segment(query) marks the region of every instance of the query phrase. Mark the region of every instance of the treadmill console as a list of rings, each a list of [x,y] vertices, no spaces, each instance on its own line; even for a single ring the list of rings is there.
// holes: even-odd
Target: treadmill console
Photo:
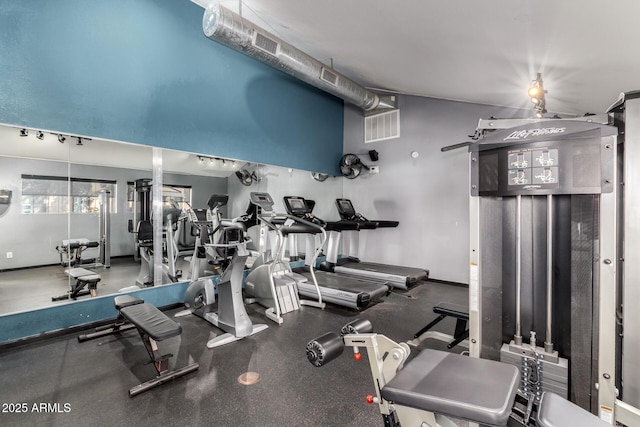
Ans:
[[[265,212],[272,212],[274,203],[269,193],[263,192],[250,192],[250,199],[251,203],[261,208]]]
[[[336,205],[341,219],[346,220],[351,220],[356,217],[356,213],[352,203],[349,199],[336,199]]]
[[[298,197],[287,196],[283,198],[283,201],[286,209],[289,214],[300,217],[304,217],[311,212],[304,198]]]

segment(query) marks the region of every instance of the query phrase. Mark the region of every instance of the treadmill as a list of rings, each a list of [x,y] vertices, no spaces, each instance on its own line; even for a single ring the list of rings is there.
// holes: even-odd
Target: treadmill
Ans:
[[[405,289],[428,277],[428,270],[416,268],[376,263],[362,262],[357,257],[348,256],[337,260],[337,253],[328,258],[328,269],[342,275],[373,280],[385,281],[394,287]],[[398,227],[399,221],[375,220],[369,220],[355,211],[352,202],[348,199],[336,199],[336,205],[342,222],[354,222],[360,225],[359,230],[365,229],[388,228]],[[357,233],[351,237],[356,241],[355,245],[357,248],[357,242],[358,238]],[[336,235],[330,237],[336,238]]]
[[[391,288],[384,283],[374,282],[342,276],[329,272],[315,270],[313,265],[306,265],[292,269],[294,272],[307,278],[310,283],[314,273],[324,301],[359,310],[367,307],[371,301],[378,299],[387,294]],[[327,231],[358,230],[358,223],[348,221],[326,222],[314,216],[309,206],[314,202],[300,197],[287,196],[283,199],[287,212],[292,215],[322,226]],[[298,291],[301,296],[315,297],[315,289],[309,282],[298,283]],[[315,235],[319,232],[315,230],[307,236],[306,262],[311,258],[307,254],[315,252]]]

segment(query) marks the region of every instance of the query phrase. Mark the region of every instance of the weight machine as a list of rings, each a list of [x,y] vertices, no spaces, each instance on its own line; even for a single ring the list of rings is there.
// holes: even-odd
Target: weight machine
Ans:
[[[638,92],[624,95],[610,110],[609,115],[557,120],[481,120],[478,129],[483,138],[470,146],[470,225],[469,348],[471,356],[507,361],[519,367],[523,380],[521,388],[537,401],[547,390],[559,394],[611,424],[639,425],[640,421],[639,369],[636,359],[630,360],[640,349],[639,320],[633,310],[622,311],[623,303],[634,304],[639,298],[634,282],[638,276],[635,265],[625,265],[624,259],[635,253],[640,233],[631,214],[640,199],[632,189],[640,185],[640,174],[634,171],[640,163],[640,102]]]

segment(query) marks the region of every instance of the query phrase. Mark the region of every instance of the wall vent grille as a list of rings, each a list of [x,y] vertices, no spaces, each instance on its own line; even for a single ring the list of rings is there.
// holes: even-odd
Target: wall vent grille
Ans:
[[[400,130],[399,109],[390,111],[365,117],[364,124],[365,143],[369,143],[377,141],[391,139],[400,137]]]
[[[279,52],[279,43],[276,41],[264,35],[257,31],[255,31],[253,39],[253,45],[258,48],[274,56],[277,56]]]
[[[322,80],[334,86],[337,86],[338,76],[338,75],[332,72],[326,68],[322,66],[321,77],[320,75],[321,80]]]

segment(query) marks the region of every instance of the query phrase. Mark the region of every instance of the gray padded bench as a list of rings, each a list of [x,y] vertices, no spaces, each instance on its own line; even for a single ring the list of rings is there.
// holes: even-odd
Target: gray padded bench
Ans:
[[[142,304],[145,300],[129,295],[121,295],[115,297],[114,302],[115,307],[118,313],[115,322],[112,324],[96,328],[93,333],[79,335],[77,339],[82,342],[102,337],[121,332],[134,328],[135,325],[126,323],[126,321],[120,312],[121,309],[131,305]]]
[[[77,297],[86,295],[97,296],[97,284],[101,281],[101,276],[92,271],[82,268],[73,268],[65,270],[65,273],[72,278],[76,280],[76,283],[72,285],[70,290],[66,293],[56,297],[52,297],[52,301],[57,301],[71,299],[75,300]],[[88,289],[84,289],[85,285]]]
[[[381,395],[384,399],[399,405],[436,413],[493,426],[504,426],[508,422],[520,379],[520,374],[516,366],[489,360],[472,358],[436,350],[425,349],[409,362],[405,366],[397,375],[382,388]]]
[[[173,371],[169,371],[168,366],[168,362],[172,354],[160,355],[157,342],[177,336],[181,334],[182,330],[181,326],[163,313],[153,305],[146,303],[139,303],[120,308],[120,313],[124,319],[136,327],[145,345],[145,347],[157,372],[156,378],[136,386],[129,390],[129,396],[132,397],[166,382],[194,371],[199,368],[198,363],[193,363],[184,367]]]
[[[538,427],[564,427],[569,426],[592,427],[611,427],[611,425],[599,419],[599,418],[576,405],[553,393],[545,392],[542,396],[539,405],[536,421]]]

